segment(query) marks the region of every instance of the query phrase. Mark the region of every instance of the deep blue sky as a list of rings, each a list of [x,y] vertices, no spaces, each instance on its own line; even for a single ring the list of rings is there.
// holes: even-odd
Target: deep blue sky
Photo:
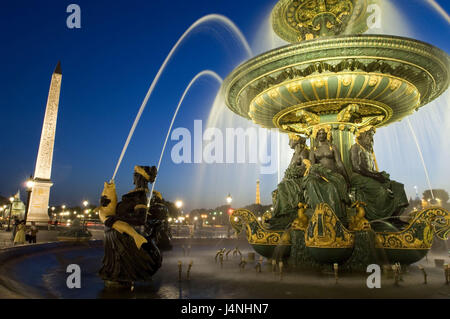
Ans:
[[[51,74],[58,60],[62,63],[63,76],[52,171],[53,186],[51,193],[50,205],[66,204],[79,205],[84,198],[96,203],[104,182],[110,179],[130,128],[149,86],[165,57],[177,40],[194,21],[207,14],[216,13],[226,15],[240,28],[252,47],[258,47],[257,39],[263,23],[276,0],[153,1],[84,1],[72,0],[68,1],[2,1],[0,5],[0,105],[2,112],[2,124],[0,128],[0,194],[6,196],[15,193],[34,169]],[[156,165],[166,132],[178,100],[191,78],[202,69],[213,69],[223,78],[246,57],[243,48],[229,33],[216,23],[211,23],[196,30],[180,48],[164,73],[150,100],[129,147],[116,179],[120,194],[132,187],[132,168],[134,164]],[[448,24],[421,0],[395,0],[394,4],[415,24],[414,33],[421,39],[450,52]],[[199,196],[191,191],[197,172],[194,164],[174,165],[170,159],[170,149],[174,142],[169,142],[156,188],[169,200]],[[188,96],[175,126],[192,129],[194,119],[207,119],[213,99],[219,86],[215,82],[203,80],[198,83],[192,93]],[[219,196],[214,190],[217,184],[203,185],[201,200],[195,205],[214,206],[223,204],[222,189]],[[66,24],[66,8],[71,2],[81,6],[81,29],[67,29]],[[248,183],[248,193],[237,195],[239,205],[254,201],[254,180],[240,181],[236,175],[232,182]],[[276,187],[276,179],[263,186],[263,202],[270,202],[270,191]],[[440,0],[440,5],[450,13],[450,3]]]

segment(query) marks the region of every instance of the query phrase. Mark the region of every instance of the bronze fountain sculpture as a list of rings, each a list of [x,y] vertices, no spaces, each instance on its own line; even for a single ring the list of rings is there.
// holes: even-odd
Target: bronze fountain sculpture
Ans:
[[[149,281],[154,273],[161,267],[162,255],[155,242],[151,227],[146,225],[148,210],[147,204],[148,182],[153,183],[156,177],[157,171],[155,166],[134,166],[134,180],[135,188],[126,194],[122,196],[122,201],[118,202],[114,182],[105,183],[101,198],[100,219],[105,225],[105,237],[103,265],[99,272],[100,277],[105,281],[106,287],[132,287],[135,281]],[[144,225],[145,230],[142,234],[137,228]]]
[[[403,185],[391,179],[386,172],[379,172],[373,150],[373,139],[376,129],[400,120],[437,98],[448,88],[450,79],[450,57],[443,51],[429,44],[408,38],[394,36],[361,34],[367,30],[367,7],[377,0],[279,0],[272,12],[272,25],[276,34],[291,44],[266,52],[243,63],[230,73],[222,85],[222,93],[229,109],[265,128],[276,128],[290,135],[291,147],[295,148],[295,153],[282,181],[273,194],[273,216],[261,224],[252,212],[244,209],[236,209],[230,217],[230,222],[237,232],[246,229],[248,241],[258,253],[269,258],[280,255],[296,266],[318,267],[335,263],[341,264],[340,269],[365,270],[367,264],[384,262],[410,264],[423,258],[431,247],[434,235],[445,240],[450,232],[450,213],[439,207],[431,207],[417,213],[408,224],[397,218],[408,204]],[[305,147],[304,138],[310,138],[310,150]],[[297,150],[293,143],[300,140],[303,146]]]

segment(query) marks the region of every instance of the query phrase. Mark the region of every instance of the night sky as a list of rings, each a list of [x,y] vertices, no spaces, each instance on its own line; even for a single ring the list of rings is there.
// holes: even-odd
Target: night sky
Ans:
[[[267,18],[276,0],[153,1],[86,1],[73,0],[69,1],[2,1],[0,5],[0,105],[2,112],[2,124],[0,128],[0,195],[8,196],[23,188],[23,183],[34,171],[51,74],[59,59],[62,66],[62,84],[53,161],[50,205],[80,205],[84,198],[96,204],[104,182],[110,179],[135,116],[150,85],[165,57],[181,35],[192,23],[206,14],[217,13],[228,17],[238,26],[256,53],[262,52],[261,36],[267,28]],[[205,69],[212,69],[224,78],[240,63],[248,58],[243,47],[230,32],[217,23],[208,23],[201,26],[183,43],[166,69],[148,103],[116,177],[119,195],[132,188],[132,170],[134,165],[156,165],[172,115],[185,88],[194,75]],[[170,149],[176,142],[169,141],[156,186],[167,200],[184,199],[187,209],[221,206],[227,193],[232,193],[236,207],[254,202],[254,187],[256,178],[262,178],[262,203],[270,203],[270,193],[276,186],[276,176],[258,176],[257,172],[244,179],[235,173],[237,169],[246,169],[242,164],[213,165],[229,179],[204,178],[198,183],[199,168],[194,164],[173,164],[170,157]],[[397,0],[392,2],[407,19],[411,36],[437,46],[450,53],[450,24],[423,0]],[[206,121],[219,86],[217,82],[206,78],[196,83],[186,99],[173,128],[185,127],[192,131],[195,118]],[[409,196],[414,194],[413,186],[417,185],[422,192],[426,187],[421,167],[412,174],[400,169],[390,174],[404,183]],[[66,8],[71,2],[81,6],[81,29],[68,29]],[[442,179],[442,171],[434,170],[434,157],[424,156],[430,167],[430,176],[437,188],[450,188],[449,178]],[[438,106],[443,118],[449,118],[448,91]],[[444,146],[422,139],[431,149],[425,153],[437,152]],[[450,2],[438,0],[445,11],[450,13]],[[396,168],[385,160],[385,170]],[[231,111],[224,109],[223,113],[230,117]],[[421,121],[417,116],[412,121]],[[440,134],[448,135],[448,130]]]

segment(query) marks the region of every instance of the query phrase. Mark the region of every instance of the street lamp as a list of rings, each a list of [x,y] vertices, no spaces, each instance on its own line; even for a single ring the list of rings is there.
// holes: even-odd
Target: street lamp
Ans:
[[[9,199],[10,203],[10,207],[9,214],[8,222],[7,231],[10,231],[10,225],[12,213],[12,209],[14,198],[15,197],[10,197]]]
[[[32,175],[30,175],[30,178],[26,181],[27,197],[27,202],[26,207],[24,221],[25,219],[25,225],[26,223],[29,210],[30,199],[32,191],[33,188],[35,183],[34,182]]]
[[[175,202],[175,206],[179,209],[183,206],[183,202],[180,200],[176,200]]]
[[[231,204],[232,201],[232,197],[229,193],[228,196],[227,195],[226,200],[227,204]]]
[[[87,200],[84,200],[83,203],[84,207],[87,207],[89,203]]]

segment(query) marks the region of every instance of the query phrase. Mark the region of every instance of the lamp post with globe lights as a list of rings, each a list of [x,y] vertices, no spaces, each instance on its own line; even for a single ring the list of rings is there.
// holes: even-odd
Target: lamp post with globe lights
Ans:
[[[8,221],[8,225],[6,231],[10,231],[10,225],[12,214],[12,210],[14,199],[14,197],[10,197],[9,199],[10,203],[10,207]]]
[[[86,200],[84,200],[82,204],[83,204],[84,208],[85,208],[83,218],[83,222],[82,226],[84,230],[86,227],[86,220],[87,214],[88,212],[87,207],[89,204],[90,203]]]
[[[178,214],[182,215],[182,210],[181,210],[183,206],[183,201],[181,200],[176,200],[175,203],[175,207],[177,208],[178,212]],[[182,216],[177,216],[175,219],[175,223],[177,223],[176,227],[176,231],[177,235],[179,234],[180,230],[180,226],[181,225],[177,224],[182,222],[179,218]]]
[[[175,205],[178,210],[180,215],[184,214],[183,213],[182,209],[183,205],[183,201],[181,200],[176,200],[175,203]]]
[[[30,199],[32,191],[33,188],[35,183],[34,182],[32,175],[30,175],[30,178],[26,181],[27,197],[27,202],[26,207],[24,220],[26,225],[28,213],[29,211]]]
[[[232,198],[231,194],[229,193],[226,198],[226,201],[229,207],[227,208],[227,212],[228,214],[231,209],[231,204],[233,199]],[[223,223],[222,217],[223,218],[221,215],[221,219],[222,225]]]

